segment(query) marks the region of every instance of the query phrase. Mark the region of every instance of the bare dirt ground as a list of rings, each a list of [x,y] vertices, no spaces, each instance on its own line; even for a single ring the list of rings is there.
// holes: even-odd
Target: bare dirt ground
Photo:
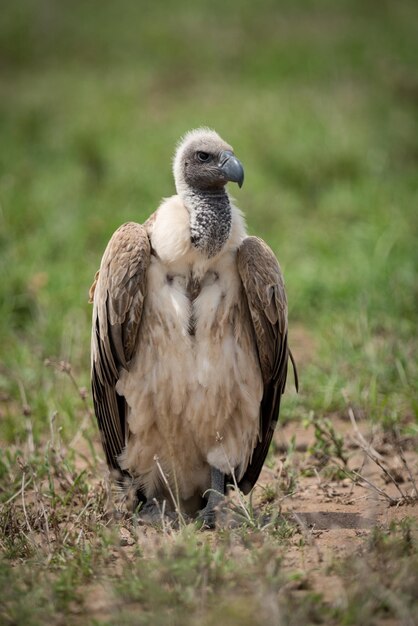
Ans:
[[[418,508],[416,503],[389,506],[387,501],[370,486],[362,482],[355,484],[349,478],[337,481],[326,481],[318,475],[313,477],[300,477],[297,491],[292,497],[285,500],[283,504],[283,513],[298,522],[306,539],[302,548],[298,535],[291,542],[291,547],[286,551],[284,563],[287,568],[300,570],[306,574],[314,590],[323,594],[326,599],[333,602],[341,595],[341,579],[330,573],[330,566],[337,560],[354,553],[362,545],[374,526],[386,527],[394,520],[398,521],[406,517],[418,519]],[[367,458],[362,469],[362,475],[379,488],[395,499],[399,494],[394,484],[386,484],[382,470]],[[285,440],[295,436],[297,448],[303,451],[309,448],[314,438],[312,429],[304,429],[291,422],[282,429],[280,437]],[[387,466],[391,467],[402,488],[406,493],[411,486],[401,470],[399,458],[388,451],[382,455]],[[346,438],[350,439],[351,424],[339,419],[334,421],[334,427],[337,432],[346,432]],[[417,476],[417,459],[413,452],[405,452],[406,460]]]
[[[305,427],[293,421],[278,427],[275,438],[278,457],[277,466],[272,470],[264,467],[257,488],[259,494],[265,485],[279,480],[291,442],[295,451],[292,464],[296,477],[296,485],[289,497],[284,497],[282,503],[282,514],[289,520],[297,523],[301,533],[293,537],[284,553],[284,568],[291,570],[297,570],[305,574],[311,589],[322,594],[327,601],[334,602],[341,594],[342,580],[333,574],[331,566],[338,560],[356,552],[368,537],[373,527],[387,528],[391,522],[401,520],[407,517],[418,520],[418,509],[417,500],[408,502],[400,497],[399,487],[404,494],[413,493],[414,487],[409,474],[393,442],[387,442],[381,432],[368,421],[352,422],[337,415],[330,418],[334,431],[344,439],[344,446],[349,452],[349,469],[361,469],[361,475],[365,480],[354,481],[349,477],[337,480],[327,479],[325,472],[316,471],[309,477],[306,467],[310,465],[309,454],[315,443],[315,435],[313,426]],[[312,361],[316,352],[315,341],[302,325],[292,327],[291,340],[292,350],[296,360],[302,367]],[[403,454],[414,481],[418,482],[418,458],[411,445]],[[394,481],[390,480],[382,468],[367,456],[359,443],[363,445],[372,444],[372,452],[390,473]],[[389,503],[388,496],[397,503]]]

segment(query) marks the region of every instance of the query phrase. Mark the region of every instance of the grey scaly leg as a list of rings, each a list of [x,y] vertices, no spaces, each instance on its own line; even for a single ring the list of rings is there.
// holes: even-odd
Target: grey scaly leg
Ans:
[[[199,512],[198,519],[202,520],[205,527],[210,528],[215,528],[216,522],[216,507],[223,501],[225,493],[225,475],[218,469],[211,467],[211,485],[206,506]]]

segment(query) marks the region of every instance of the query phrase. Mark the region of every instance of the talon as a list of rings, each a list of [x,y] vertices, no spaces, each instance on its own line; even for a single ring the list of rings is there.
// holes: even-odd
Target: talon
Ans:
[[[177,515],[174,511],[166,510],[156,502],[147,502],[139,509],[137,513],[138,517],[138,522],[143,524],[147,524],[154,525],[162,522],[163,518],[171,522],[177,522]]]
[[[216,526],[216,511],[211,508],[206,507],[200,511],[199,511],[197,519],[198,521],[202,521],[202,528],[214,529]]]

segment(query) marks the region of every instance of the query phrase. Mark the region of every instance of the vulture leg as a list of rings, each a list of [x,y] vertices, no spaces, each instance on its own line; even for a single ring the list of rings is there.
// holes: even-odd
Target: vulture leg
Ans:
[[[198,519],[203,521],[204,527],[211,528],[215,528],[216,522],[216,508],[222,501],[225,494],[225,475],[219,470],[212,467],[211,470],[211,485],[206,506],[199,512]]]
[[[142,511],[147,502],[147,499],[145,495],[141,489],[137,489],[134,500],[133,511],[135,512],[138,507],[140,507]]]

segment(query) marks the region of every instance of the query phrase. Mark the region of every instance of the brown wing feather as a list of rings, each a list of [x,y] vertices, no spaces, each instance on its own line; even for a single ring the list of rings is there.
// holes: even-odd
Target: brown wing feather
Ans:
[[[264,241],[256,237],[246,237],[237,252],[237,265],[247,300],[253,327],[264,385],[264,391],[260,409],[261,424],[259,441],[254,450],[251,461],[239,485],[244,493],[248,493],[257,481],[267,455],[279,414],[281,396],[284,391],[286,383],[288,360],[290,354],[288,344],[287,301],[282,273],[276,257]]]
[[[92,368],[91,375],[94,406],[108,465],[112,469],[120,470],[117,459],[125,444],[125,420],[126,408],[124,398],[118,395],[115,388],[121,368],[127,368],[134,352],[140,324],[146,288],[146,273],[149,265],[151,249],[146,229],[138,224],[130,222],[121,226],[114,234],[110,240],[103,256],[100,269],[90,290],[90,297],[93,302],[92,357]]]

